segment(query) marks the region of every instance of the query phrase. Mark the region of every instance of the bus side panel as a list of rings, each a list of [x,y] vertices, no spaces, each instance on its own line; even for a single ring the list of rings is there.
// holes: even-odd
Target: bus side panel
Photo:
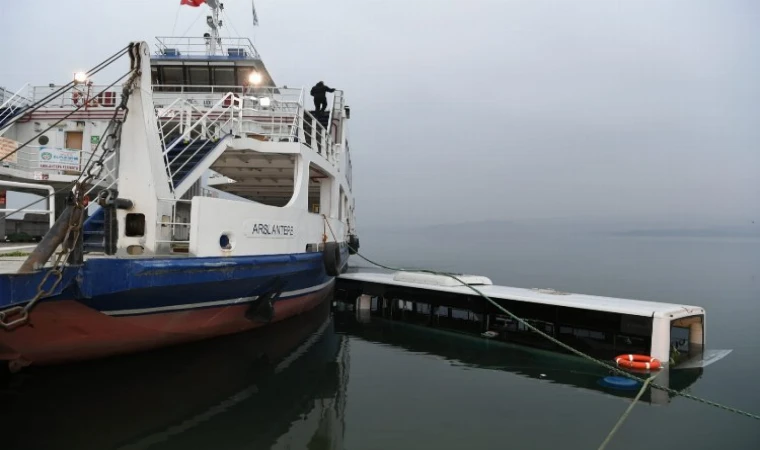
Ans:
[[[670,357],[670,325],[671,323],[669,318],[661,318],[655,317],[653,319],[653,323],[651,347],[651,356],[659,360],[664,364],[668,364]]]

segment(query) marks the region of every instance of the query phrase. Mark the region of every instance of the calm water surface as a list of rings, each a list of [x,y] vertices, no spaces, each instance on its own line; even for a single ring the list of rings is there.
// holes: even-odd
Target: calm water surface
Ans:
[[[399,324],[378,321],[358,327],[343,327],[331,320],[324,307],[308,315],[258,331],[144,354],[22,373],[0,385],[0,423],[4,427],[2,449],[253,449],[526,448],[596,449],[628,405],[629,397],[604,390],[596,382],[607,373],[579,359]],[[699,374],[673,371],[671,382],[687,381],[693,394],[760,414],[760,390],[755,386],[760,367],[760,242],[754,240],[621,238],[580,235],[547,235],[471,236],[466,243],[429,234],[374,233],[362,236],[363,251],[379,260],[405,265],[488,275],[496,283],[524,287],[549,287],[574,292],[696,304],[707,308],[707,347],[735,351]],[[674,398],[662,405],[652,404],[648,393],[613,439],[609,449],[668,448],[713,449],[760,449],[760,423],[682,398]]]

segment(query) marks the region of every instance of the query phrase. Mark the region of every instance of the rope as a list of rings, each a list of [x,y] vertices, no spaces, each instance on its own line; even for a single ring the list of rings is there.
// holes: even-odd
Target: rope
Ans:
[[[181,36],[185,36],[200,18],[203,14],[204,12],[202,9],[198,14],[194,21],[191,24]]]
[[[222,15],[224,18],[228,27],[230,28],[232,32],[234,32],[237,37],[240,38],[241,36],[237,31],[234,26],[232,22],[227,15],[225,10],[222,10]]]
[[[537,334],[570,352],[578,356],[618,374],[645,384],[646,380],[584,353],[545,333],[509,311],[475,287],[463,281],[455,274],[424,269],[409,269],[387,266],[369,259],[347,244],[352,251],[358,256],[374,266],[394,271],[427,273],[437,275],[447,276],[457,281],[471,290],[490,303],[499,310]],[[672,395],[679,396],[756,420],[760,420],[760,415],[755,414],[705,399],[661,385],[651,383],[652,387],[666,392]],[[322,215],[336,243],[337,238],[326,216]]]
[[[72,81],[60,87],[41,99],[33,103],[23,110],[24,115],[32,113],[53,100],[75,85],[76,81]],[[85,73],[88,79],[120,58],[128,52],[129,46],[126,46],[109,57]],[[12,121],[0,127],[2,129],[11,126],[14,122]]]
[[[0,163],[19,151],[24,148],[40,136],[52,129],[65,120],[76,113],[87,105],[88,101],[83,101],[81,105],[77,107],[69,113],[42,131],[38,133],[33,137],[17,147],[17,148],[0,159]],[[110,89],[122,80],[132,73],[128,72],[96,94],[91,97],[94,98],[99,96]]]
[[[650,383],[658,375],[655,375],[648,378],[644,383],[637,395],[609,433],[598,449],[599,450],[603,450],[609,443],[614,435],[623,423],[627,418],[630,413],[647,388]]]
[[[181,2],[178,6],[172,30],[171,36],[174,36],[174,34],[182,6]]]

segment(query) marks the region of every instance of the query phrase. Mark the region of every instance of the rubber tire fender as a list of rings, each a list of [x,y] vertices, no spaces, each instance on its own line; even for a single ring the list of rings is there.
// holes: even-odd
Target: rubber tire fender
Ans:
[[[325,242],[323,252],[323,257],[325,269],[328,275],[333,276],[337,276],[340,274],[341,264],[341,250],[340,245],[336,242]]]

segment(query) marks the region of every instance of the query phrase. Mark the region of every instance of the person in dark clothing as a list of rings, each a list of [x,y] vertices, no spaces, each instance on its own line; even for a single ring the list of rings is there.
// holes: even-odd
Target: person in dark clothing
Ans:
[[[336,90],[327,86],[320,80],[316,85],[312,87],[310,93],[313,97],[316,112],[321,113],[325,112],[327,108],[327,104],[326,93],[328,92],[332,93]]]

